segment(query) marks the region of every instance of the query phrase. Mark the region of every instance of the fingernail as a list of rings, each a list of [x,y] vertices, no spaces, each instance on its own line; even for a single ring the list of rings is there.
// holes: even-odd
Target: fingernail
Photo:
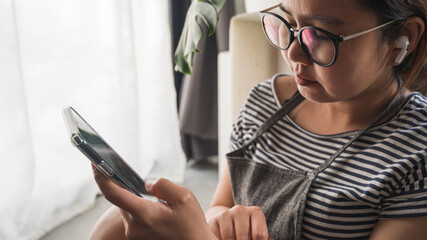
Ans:
[[[153,183],[151,182],[146,182],[145,185],[146,190],[149,191],[151,190]]]
[[[153,178],[149,178],[145,180],[145,186],[147,191],[149,191],[153,188],[152,187],[156,181],[158,179]]]

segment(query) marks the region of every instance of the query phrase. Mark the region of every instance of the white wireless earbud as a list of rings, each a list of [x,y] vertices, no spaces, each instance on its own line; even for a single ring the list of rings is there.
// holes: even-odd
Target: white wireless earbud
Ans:
[[[399,65],[401,63],[405,56],[408,50],[409,46],[409,40],[407,36],[403,35],[399,37],[397,41],[397,45],[396,47],[401,49],[401,50],[398,55],[394,61],[394,63],[395,65]]]

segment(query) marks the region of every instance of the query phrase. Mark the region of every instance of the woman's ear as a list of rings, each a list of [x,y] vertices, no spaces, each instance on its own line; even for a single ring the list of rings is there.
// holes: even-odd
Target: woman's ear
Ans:
[[[422,36],[425,31],[425,25],[424,21],[420,18],[415,16],[416,17],[410,17],[406,19],[402,29],[401,35],[396,43],[394,51],[395,53],[393,60],[395,60],[392,62],[396,65],[400,64],[404,59],[407,56],[416,48]]]

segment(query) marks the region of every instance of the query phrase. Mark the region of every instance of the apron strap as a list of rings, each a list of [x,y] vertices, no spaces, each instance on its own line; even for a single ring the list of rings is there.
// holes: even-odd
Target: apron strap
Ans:
[[[401,88],[399,92],[392,100],[389,104],[370,124],[360,131],[336,152],[326,161],[320,165],[315,169],[309,173],[310,176],[315,178],[319,172],[321,172],[327,168],[341,153],[357,139],[366,132],[386,115],[392,111],[401,101],[404,98],[405,88]],[[270,129],[270,128],[302,102],[305,98],[297,91],[292,97],[284,102],[283,106],[268,119],[257,129],[253,135],[240,149],[236,150],[236,152],[244,151],[247,147],[251,144],[261,135]],[[399,88],[401,84],[401,81],[399,81]]]
[[[268,129],[285,116],[304,100],[305,99],[297,90],[291,98],[285,101],[281,108],[277,111],[260,126],[255,132],[251,138],[240,148],[243,149],[248,146],[254,141],[261,135],[267,131]]]

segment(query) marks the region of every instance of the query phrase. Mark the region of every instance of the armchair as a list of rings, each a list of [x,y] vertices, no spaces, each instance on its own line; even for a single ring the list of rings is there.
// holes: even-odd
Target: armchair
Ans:
[[[218,141],[219,148],[218,153],[220,174],[226,160],[225,155],[228,151],[228,144],[233,122],[238,112],[245,100],[251,88],[258,83],[271,77],[275,74],[281,72],[289,73],[289,69],[283,59],[279,51],[272,46],[264,35],[260,21],[259,13],[255,12],[241,14],[236,16],[231,19],[230,28],[230,39],[229,52],[220,53],[219,57],[218,100],[219,98],[218,121],[219,126]]]

